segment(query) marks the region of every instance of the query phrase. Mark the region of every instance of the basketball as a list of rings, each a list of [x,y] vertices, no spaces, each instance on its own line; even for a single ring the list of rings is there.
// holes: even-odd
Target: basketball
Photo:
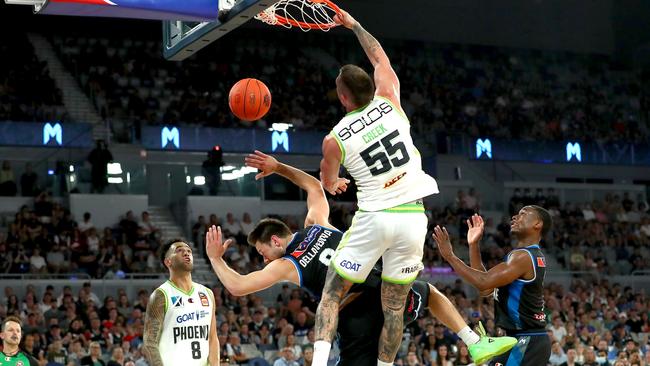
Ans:
[[[271,94],[267,86],[259,80],[251,78],[247,78],[239,81],[231,88],[229,95],[229,106],[233,114],[243,121],[253,121],[258,120],[264,116],[269,111],[271,104]]]

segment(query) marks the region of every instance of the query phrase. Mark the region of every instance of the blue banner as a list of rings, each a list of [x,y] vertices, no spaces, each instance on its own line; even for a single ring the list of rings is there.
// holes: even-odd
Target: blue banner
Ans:
[[[60,147],[87,148],[92,147],[94,144],[92,133],[92,125],[81,123],[70,123],[48,122],[44,123],[22,122],[0,122],[0,145],[7,146]]]
[[[53,15],[66,15],[81,16],[127,18],[163,20],[206,21],[213,21],[217,19],[218,13],[218,0],[93,0],[48,0],[38,12],[38,14]]]
[[[202,127],[154,126],[147,126],[142,128],[142,143],[145,148],[155,150],[202,151],[210,150],[216,145],[220,145],[224,151],[247,153],[257,149],[266,152],[317,155],[321,154],[322,141],[327,133],[326,131],[273,131],[258,129],[212,128]]]
[[[637,165],[650,166],[650,145],[636,145],[622,142],[601,144],[593,142],[584,142],[579,140],[559,142],[502,140],[485,137],[471,140],[465,147],[469,152],[470,159],[483,160],[526,161],[541,163],[603,164],[610,165]]]

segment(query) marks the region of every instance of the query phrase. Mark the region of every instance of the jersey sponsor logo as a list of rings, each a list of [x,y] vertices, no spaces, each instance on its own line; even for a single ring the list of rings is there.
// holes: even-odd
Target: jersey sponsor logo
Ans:
[[[197,311],[184,314],[177,316],[176,321],[179,324],[183,323],[187,321],[199,320],[209,315],[209,312],[204,310],[200,310],[202,311]]]
[[[533,314],[534,319],[538,320],[539,321],[545,321],[546,317],[546,314],[543,313]]]
[[[188,303],[194,304],[192,303],[194,303],[194,299],[190,297],[188,299]]]
[[[198,292],[198,295],[201,302],[202,306],[206,307],[209,306],[209,301],[208,297],[205,293],[201,292]]]
[[[171,301],[174,307],[182,307],[184,306],[183,302],[183,298],[180,296],[172,296],[171,299]]]
[[[16,366],[24,366],[24,363],[21,361],[17,361],[16,364]]]
[[[545,258],[543,257],[537,257],[537,266],[540,267],[546,267]]]
[[[390,181],[386,182],[383,188],[387,188],[395,184],[407,174],[407,172],[404,172],[391,179]]]
[[[422,303],[422,295],[416,291],[413,290],[408,298],[408,302],[407,313],[413,315],[413,320],[417,320]]]
[[[195,339],[203,339],[208,340],[209,332],[209,325],[204,325],[196,326],[191,326],[173,327],[174,344],[178,343],[178,341],[188,340]]]
[[[332,231],[325,229],[321,233],[316,241],[311,247],[307,253],[299,260],[300,267],[306,268],[309,263],[317,256],[321,249],[325,244],[328,238],[332,235]]]
[[[314,238],[316,234],[320,231],[320,227],[314,226],[308,231],[307,235],[303,241],[297,246],[291,254],[294,258],[297,258],[304,254],[310,243]]]
[[[412,266],[402,268],[401,271],[401,273],[406,274],[416,273],[423,269],[423,265],[420,263],[417,264]]]
[[[346,260],[343,260],[338,264],[343,268],[357,272],[358,272],[361,266],[361,264]]]
[[[382,102],[376,107],[368,111],[356,119],[351,122],[345,127],[342,128],[338,133],[339,138],[343,141],[347,140],[354,135],[364,130],[366,127],[371,125],[392,111],[394,109],[386,102]]]

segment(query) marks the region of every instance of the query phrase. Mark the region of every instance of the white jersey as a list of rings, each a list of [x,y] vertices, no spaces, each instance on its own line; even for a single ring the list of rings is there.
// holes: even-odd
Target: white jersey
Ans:
[[[166,303],[162,333],[159,344],[159,349],[164,366],[208,366],[209,338],[212,316],[215,310],[212,291],[200,284],[193,282],[192,290],[187,293],[176,287],[172,282],[168,280],[156,289],[165,295]]]
[[[410,123],[404,113],[387,99],[376,95],[367,106],[349,113],[334,127],[331,133],[335,138],[341,150],[342,156],[341,162],[355,180],[358,190],[357,196],[359,209],[366,211],[377,211],[387,209],[417,200],[426,196],[439,192],[436,180],[423,171],[420,153],[414,145],[410,133]]]

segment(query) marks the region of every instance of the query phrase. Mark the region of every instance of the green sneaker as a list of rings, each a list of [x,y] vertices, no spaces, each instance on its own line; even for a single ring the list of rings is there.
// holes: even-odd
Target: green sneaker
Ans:
[[[487,335],[481,321],[479,324],[477,331],[480,337],[480,342],[468,346],[468,350],[476,365],[480,365],[487,362],[493,358],[510,350],[518,343],[517,339],[512,337],[491,337]]]

